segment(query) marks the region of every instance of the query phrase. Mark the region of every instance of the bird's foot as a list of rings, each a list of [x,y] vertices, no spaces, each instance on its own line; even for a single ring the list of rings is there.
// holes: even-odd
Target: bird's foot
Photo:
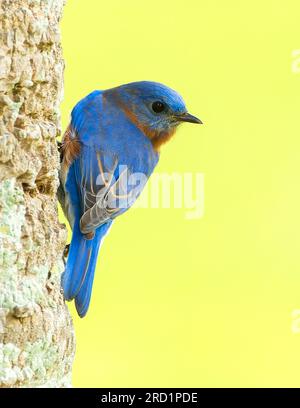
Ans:
[[[63,160],[63,143],[57,140],[56,143],[57,143],[57,147],[60,157],[60,162],[64,161]]]
[[[63,257],[66,258],[68,257],[70,246],[70,244],[67,244],[64,249],[63,253]]]
[[[69,252],[70,244],[67,244],[64,249],[63,254],[62,260],[63,258],[64,265],[66,265],[67,259]]]
[[[63,144],[63,143],[57,140],[58,141],[56,141],[59,152],[61,151]]]

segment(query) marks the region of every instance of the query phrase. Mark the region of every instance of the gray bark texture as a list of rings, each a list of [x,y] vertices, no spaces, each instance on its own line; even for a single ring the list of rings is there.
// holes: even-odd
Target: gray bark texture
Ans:
[[[62,255],[67,235],[65,227],[58,221],[56,192],[58,185],[59,157],[55,139],[60,133],[60,119],[59,108],[63,91],[63,62],[60,41],[59,23],[63,7],[64,0],[0,0],[0,387],[67,387],[71,385],[71,371],[75,346],[72,322],[61,293],[60,279],[63,268]]]

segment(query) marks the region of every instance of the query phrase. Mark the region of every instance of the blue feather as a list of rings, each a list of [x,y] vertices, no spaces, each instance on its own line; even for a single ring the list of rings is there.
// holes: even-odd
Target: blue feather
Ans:
[[[100,245],[112,222],[111,221],[98,227],[93,238],[94,239],[86,239],[85,237],[80,231],[78,223],[74,226],[71,244],[66,266],[65,271],[62,277],[62,284],[65,300],[71,300],[76,298],[76,303],[79,315],[81,316],[85,314],[87,310],[91,294],[91,290],[93,281],[97,258]]]
[[[87,313],[90,302],[93,282],[96,266],[98,254],[100,247],[102,241],[107,232],[110,227],[112,222],[107,223],[102,225],[96,230],[95,236],[92,240],[90,260],[89,261],[89,265],[85,273],[84,281],[78,293],[75,298],[75,303],[76,309],[80,317],[84,317]]]

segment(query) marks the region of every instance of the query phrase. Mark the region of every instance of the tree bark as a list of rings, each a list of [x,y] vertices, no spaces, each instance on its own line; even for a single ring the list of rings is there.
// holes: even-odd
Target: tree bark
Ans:
[[[60,134],[60,122],[59,105],[61,101],[63,88],[63,62],[60,41],[59,24],[64,0],[0,0],[0,387],[66,387],[71,385],[71,370],[75,346],[72,322],[61,293],[60,278],[63,267],[62,254],[66,239],[66,228],[58,222],[56,193],[58,185],[59,157],[56,144],[56,136]]]

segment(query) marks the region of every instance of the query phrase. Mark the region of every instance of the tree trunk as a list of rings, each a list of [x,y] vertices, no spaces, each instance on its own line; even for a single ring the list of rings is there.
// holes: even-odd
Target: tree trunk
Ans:
[[[60,122],[59,105],[61,101],[63,86],[63,63],[60,43],[59,24],[64,0],[0,0],[0,278],[0,387],[68,387],[71,382],[71,370],[75,346],[72,322],[60,290],[60,278],[63,267],[62,254],[66,239],[66,228],[58,222],[56,193],[58,185],[59,157],[56,144],[56,137],[60,132]]]

